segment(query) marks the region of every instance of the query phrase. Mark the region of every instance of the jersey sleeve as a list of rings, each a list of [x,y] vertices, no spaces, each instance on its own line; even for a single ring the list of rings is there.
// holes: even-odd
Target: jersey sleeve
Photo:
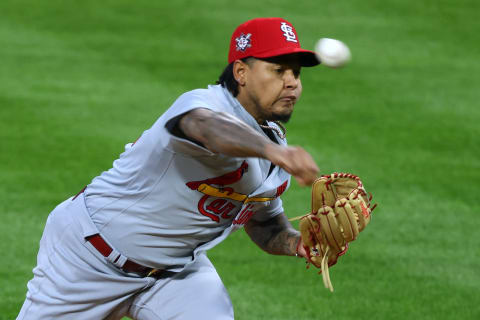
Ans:
[[[172,131],[175,126],[184,114],[192,110],[199,108],[203,108],[211,110],[215,112],[224,112],[221,103],[218,102],[216,97],[209,90],[203,89],[199,89],[187,92],[180,96],[165,113],[160,124],[165,130],[165,134],[169,135],[169,148],[178,153],[188,154],[192,156],[210,155],[214,154],[199,143],[196,143],[185,138],[180,137],[173,134]]]
[[[176,123],[181,117],[181,116],[190,111],[199,108],[203,108],[218,112],[224,111],[218,104],[216,97],[212,93],[207,90],[203,89],[199,89],[187,92],[180,96],[167,111],[164,116],[164,123],[166,128],[170,130],[174,127]]]
[[[253,220],[262,222],[270,219],[284,212],[283,203],[280,197],[279,197],[271,201],[270,201],[269,205],[262,208],[256,211],[256,212],[252,217]]]

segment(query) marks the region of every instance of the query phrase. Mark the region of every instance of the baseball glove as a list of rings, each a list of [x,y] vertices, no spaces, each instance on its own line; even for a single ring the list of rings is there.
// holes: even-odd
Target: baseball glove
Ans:
[[[304,248],[307,253],[307,268],[311,264],[321,269],[322,276],[325,287],[333,292],[333,287],[330,280],[328,268],[335,264],[340,256],[346,253],[349,243],[357,238],[358,234],[368,225],[371,219],[371,213],[377,205],[371,206],[372,194],[368,196],[359,177],[348,173],[333,173],[319,178],[312,184],[312,212],[290,220],[300,220],[299,227]]]

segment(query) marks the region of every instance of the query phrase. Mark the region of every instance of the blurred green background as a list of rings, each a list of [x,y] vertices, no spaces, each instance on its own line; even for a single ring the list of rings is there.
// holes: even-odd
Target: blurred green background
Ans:
[[[335,292],[327,292],[315,270],[305,270],[301,259],[266,255],[240,230],[209,253],[231,296],[237,319],[480,319],[479,197],[480,189],[480,21],[480,1],[452,0],[255,1],[251,0],[233,1],[62,1],[4,0],[0,2],[0,200],[0,319],[14,319],[23,303],[46,217],[56,204],[75,193],[101,172],[108,169],[127,143],[134,140],[158,118],[181,93],[213,83],[225,66],[229,37],[236,26],[247,19],[262,16],[283,16],[296,27],[303,47],[312,49],[318,37],[340,38],[351,47],[353,62],[344,69],[331,70],[324,66],[302,70],[304,93],[287,128],[289,143],[304,146],[313,156],[324,173],[343,171],[359,174],[379,205],[371,224],[330,272]],[[287,214],[292,217],[309,211],[310,191],[293,183],[283,198]]]

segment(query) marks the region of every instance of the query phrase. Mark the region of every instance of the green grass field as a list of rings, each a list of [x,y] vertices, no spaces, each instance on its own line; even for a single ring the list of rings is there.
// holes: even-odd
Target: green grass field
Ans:
[[[23,303],[46,217],[56,204],[75,193],[102,171],[107,170],[126,144],[146,130],[182,92],[213,83],[224,68],[230,34],[239,23],[257,16],[281,16],[294,23],[303,46],[311,49],[320,36],[344,40],[352,49],[353,62],[344,69],[332,70],[323,66],[302,70],[304,93],[287,128],[289,143],[303,146],[313,155],[323,173],[345,171],[359,174],[379,205],[371,224],[331,271],[335,293],[327,292],[315,270],[305,270],[302,260],[263,254],[241,230],[208,253],[231,295],[237,319],[480,319],[480,137],[480,25],[479,21],[480,1],[467,0],[261,1],[114,1],[4,0],[0,4],[0,235],[0,319],[14,319]],[[294,184],[283,198],[287,214],[294,217],[309,210],[309,189]]]

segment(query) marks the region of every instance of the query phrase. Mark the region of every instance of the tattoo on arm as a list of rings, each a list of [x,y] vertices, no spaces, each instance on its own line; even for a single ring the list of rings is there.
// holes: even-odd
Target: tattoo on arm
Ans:
[[[297,245],[300,238],[300,233],[292,227],[285,214],[280,214],[273,218],[264,222],[255,221],[251,219],[245,226],[245,230],[252,240],[262,249],[270,254],[281,255],[287,255],[294,256],[296,253]]]
[[[199,108],[191,111],[182,117],[178,125],[180,130],[189,138],[202,144],[211,151],[217,153],[221,153],[232,156],[243,157],[265,157],[265,150],[266,146],[273,143],[240,120],[226,113],[214,112],[204,108]]]

